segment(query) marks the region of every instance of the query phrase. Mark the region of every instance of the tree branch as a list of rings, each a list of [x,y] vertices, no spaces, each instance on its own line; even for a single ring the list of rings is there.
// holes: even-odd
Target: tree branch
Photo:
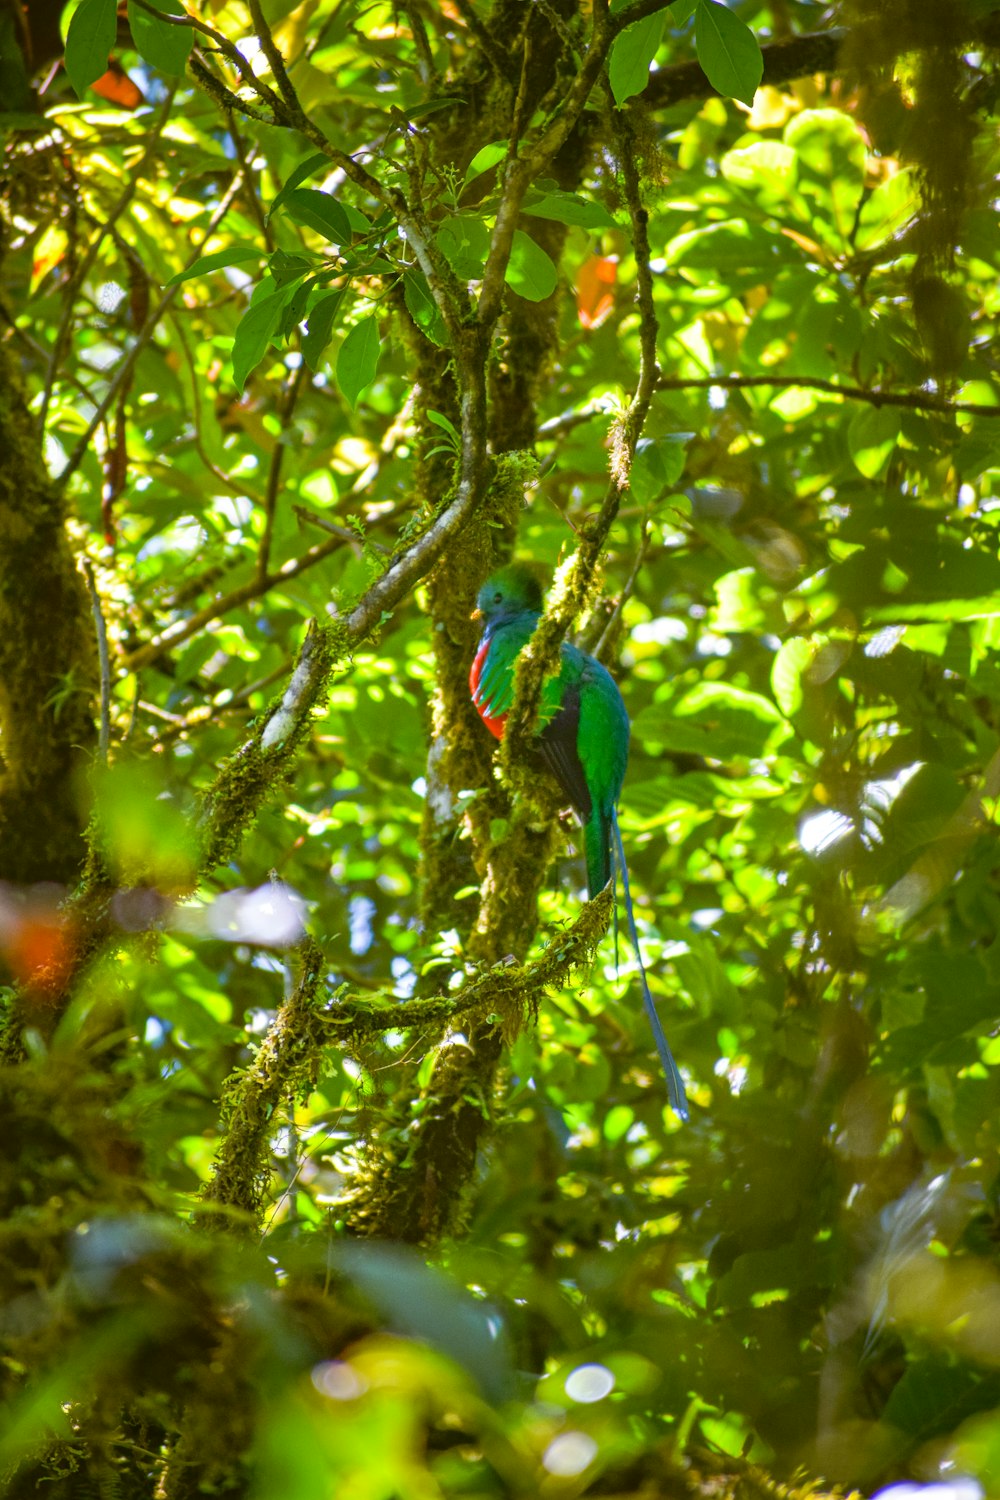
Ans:
[[[660,391],[675,391],[716,388],[734,390],[767,387],[781,389],[812,389],[852,400],[864,401],[877,407],[890,406],[944,413],[957,412],[990,417],[1000,417],[1000,401],[995,405],[973,402],[955,401],[919,391],[894,392],[881,389],[850,386],[825,378],[801,376],[720,376],[705,377],[660,377],[655,388]]]

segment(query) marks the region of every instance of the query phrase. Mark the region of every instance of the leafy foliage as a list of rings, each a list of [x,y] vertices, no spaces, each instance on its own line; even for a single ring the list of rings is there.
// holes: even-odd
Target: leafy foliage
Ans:
[[[4,691],[0,832],[29,747],[101,722],[98,674],[26,597],[91,614],[83,585],[33,588],[53,527],[86,559],[108,640],[108,765],[88,740],[74,803],[88,853],[76,885],[24,873],[31,834],[8,840],[0,899],[0,946],[9,986],[3,1047],[3,1477],[10,1493],[461,1495],[633,1492],[789,1481],[800,1470],[862,1490],[952,1464],[989,1488],[1000,1442],[997,969],[1000,640],[996,6],[843,5],[833,43],[815,4],[409,5],[129,3],[130,30],[101,0],[81,0],[66,31],[65,74],[3,129],[4,390],[0,393],[0,663],[29,659],[37,693]],[[553,793],[512,736],[497,765],[466,693],[478,583],[513,551],[557,576],[546,628],[571,629],[615,668],[634,726],[621,817],[650,981],[693,1103],[685,1129],[667,1107],[630,960],[606,935],[610,902],[582,907],[582,867]],[[112,51],[146,97],[135,110],[97,94]],[[65,785],[30,790],[39,843]],[[949,110],[971,144],[955,155]]]

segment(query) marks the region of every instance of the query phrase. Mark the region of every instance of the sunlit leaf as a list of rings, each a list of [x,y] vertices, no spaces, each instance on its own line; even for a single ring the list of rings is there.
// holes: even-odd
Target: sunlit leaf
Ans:
[[[540,301],[552,295],[556,287],[558,274],[555,265],[545,251],[525,231],[515,230],[505,280],[521,296],[532,301]]]
[[[852,418],[848,427],[847,437],[852,459],[859,470],[868,478],[874,478],[885,470],[898,440],[900,431],[900,419],[896,408],[865,406],[859,409]]]
[[[552,220],[568,225],[594,229],[615,228],[615,220],[600,203],[589,201],[577,195],[565,193],[549,193],[525,203],[522,210],[525,214]]]
[[[656,439],[642,438],[637,446],[629,476],[629,484],[639,502],[644,505],[649,505],[680,478],[685,466],[685,438],[669,436],[665,438]]]
[[[506,140],[493,143],[489,143],[478,150],[466,169],[463,181],[467,184],[477,176],[495,166],[505,158],[509,150],[509,144]]]
[[[490,242],[489,232],[482,221],[470,215],[454,215],[444,220],[436,235],[437,244],[457,275],[463,279],[476,279],[481,278]]]
[[[268,216],[268,221],[300,184],[325,167],[328,171],[330,167],[329,158],[323,153],[314,153],[299,163],[289,175],[283,186],[270,205]]]

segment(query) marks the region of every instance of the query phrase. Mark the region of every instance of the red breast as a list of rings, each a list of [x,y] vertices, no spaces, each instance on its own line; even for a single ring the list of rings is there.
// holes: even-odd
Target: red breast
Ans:
[[[485,639],[479,646],[470,671],[469,685],[473,701],[483,722],[491,733],[499,740],[503,737],[507,716],[506,712],[497,716],[490,715],[486,706],[481,704],[478,699],[478,689],[490,642]]]

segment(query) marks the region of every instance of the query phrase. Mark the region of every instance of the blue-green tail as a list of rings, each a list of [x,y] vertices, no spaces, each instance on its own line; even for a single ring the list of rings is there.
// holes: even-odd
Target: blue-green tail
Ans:
[[[690,1119],[684,1084],[664,1033],[649,988],[641,954],[635,921],[623,845],[616,811],[612,811],[612,827],[615,853],[622,877],[629,935],[638,964],[645,1007],[667,1084],[669,1101],[676,1114],[684,1123]]]

